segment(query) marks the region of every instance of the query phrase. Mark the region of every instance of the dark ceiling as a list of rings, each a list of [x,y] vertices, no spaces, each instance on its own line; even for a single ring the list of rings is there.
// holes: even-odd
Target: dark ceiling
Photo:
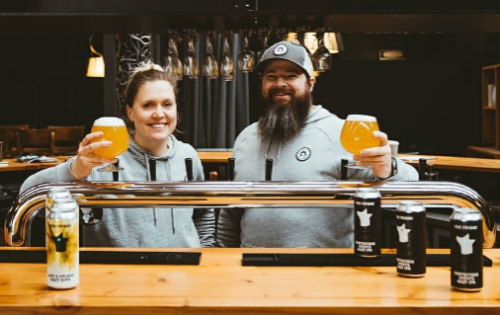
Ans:
[[[0,1],[0,32],[99,32],[103,33],[150,32],[161,32],[170,28],[180,29],[185,28],[210,29],[219,28],[283,27],[290,28],[302,26],[315,27],[328,27],[335,31],[359,33],[392,32],[500,32],[500,1],[494,0],[456,1],[402,0],[352,0],[346,1],[330,0],[167,0],[25,0],[21,1]]]

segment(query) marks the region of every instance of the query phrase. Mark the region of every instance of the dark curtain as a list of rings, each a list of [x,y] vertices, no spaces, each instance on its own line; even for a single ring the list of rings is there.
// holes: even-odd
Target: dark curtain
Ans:
[[[181,116],[181,133],[178,137],[197,148],[232,148],[236,137],[249,123],[249,75],[241,72],[238,68],[237,57],[242,48],[242,42],[240,34],[234,34],[234,41],[230,42],[231,49],[234,65],[234,81],[226,82],[223,78],[209,79],[203,76],[203,64],[206,53],[206,33],[199,33],[198,38],[195,42],[196,56],[199,62],[200,70],[200,75],[198,79],[190,79],[184,76],[179,97],[179,109]],[[220,64],[223,51],[224,38],[223,34],[217,34],[213,43],[214,55],[217,60],[220,70]],[[184,35],[182,51],[186,52],[188,40],[187,35]],[[183,56],[180,52],[183,61]]]

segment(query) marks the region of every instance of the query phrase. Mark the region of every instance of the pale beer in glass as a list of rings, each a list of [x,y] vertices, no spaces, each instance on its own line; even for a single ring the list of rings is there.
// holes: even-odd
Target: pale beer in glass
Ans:
[[[380,140],[373,136],[373,132],[379,130],[377,119],[375,117],[366,115],[348,115],[341,132],[341,143],[345,150],[355,155],[359,155],[361,150],[380,146]],[[365,168],[361,163],[357,162],[352,165],[348,165],[348,167]]]
[[[112,146],[101,148],[93,151],[95,155],[109,159],[113,159],[127,151],[129,144],[129,136],[127,128],[123,120],[116,117],[101,117],[94,122],[91,132],[95,132],[99,131],[103,132],[103,136],[91,142],[104,141],[112,141]],[[118,169],[108,166],[107,169],[98,169],[101,171],[115,171]]]

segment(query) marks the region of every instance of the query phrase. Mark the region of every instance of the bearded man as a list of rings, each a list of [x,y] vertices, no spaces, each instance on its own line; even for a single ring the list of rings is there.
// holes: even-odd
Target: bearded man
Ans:
[[[298,43],[283,41],[273,45],[263,52],[262,60],[257,64],[257,69],[262,75],[261,99],[266,106],[266,111],[259,121],[249,126],[237,137],[233,150],[235,161],[235,181],[264,181],[266,159],[273,159],[272,181],[339,181],[341,172],[341,159],[353,157],[340,144],[340,134],[344,121],[319,105],[313,105],[311,93],[316,80],[312,75],[313,70],[312,63],[305,48]],[[276,208],[242,209],[229,209],[221,211],[218,222],[217,237],[218,245],[224,247],[311,247],[348,248],[353,247],[354,220],[352,207],[343,209],[305,208],[280,209]],[[418,180],[418,174],[413,167],[392,156],[386,134],[376,130],[372,135],[380,140],[380,146],[364,150],[353,158],[371,169],[349,171],[349,178],[363,181],[386,180],[405,181]]]

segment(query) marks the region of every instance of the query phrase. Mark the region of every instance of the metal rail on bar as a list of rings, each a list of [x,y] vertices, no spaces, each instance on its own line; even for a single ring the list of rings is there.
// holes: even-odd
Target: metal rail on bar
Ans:
[[[210,182],[85,182],[50,184],[35,186],[21,194],[7,214],[4,230],[5,242],[12,246],[29,246],[31,224],[37,212],[44,208],[45,197],[49,188],[54,187],[66,188],[74,194],[81,194],[77,201],[81,207],[99,207],[111,212],[115,208],[187,207],[192,208],[255,208],[268,207],[283,208],[322,207],[334,209],[353,205],[352,197],[359,187],[373,187],[378,189],[382,197],[382,207],[395,209],[401,200],[419,200],[427,207],[438,208],[471,208],[479,210],[483,217],[484,237],[483,247],[492,248],[496,239],[496,224],[493,212],[482,197],[474,190],[462,184],[450,182],[354,182],[350,181],[328,182],[234,182],[212,181]]]

